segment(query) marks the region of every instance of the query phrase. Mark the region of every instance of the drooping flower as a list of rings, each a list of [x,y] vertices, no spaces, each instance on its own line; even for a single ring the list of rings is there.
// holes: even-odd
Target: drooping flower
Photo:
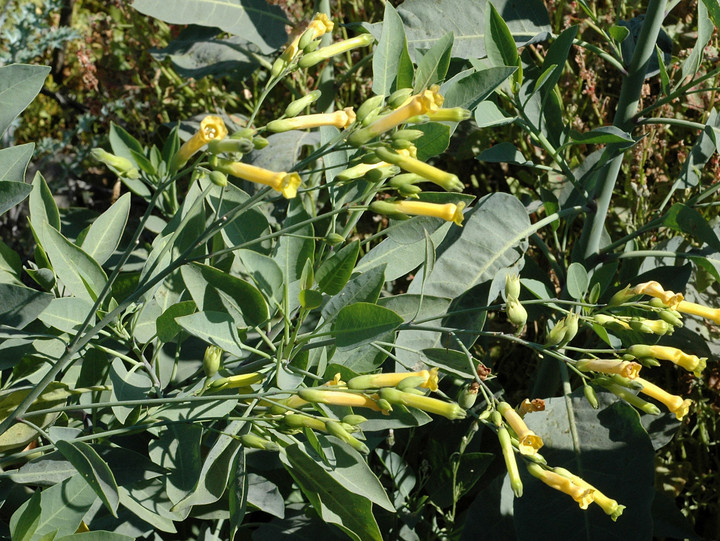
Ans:
[[[664,304],[669,307],[675,309],[684,298],[682,294],[666,290],[656,281],[644,282],[633,287],[632,290],[635,294],[644,294],[661,299]]]
[[[527,463],[526,466],[529,473],[550,487],[569,495],[578,503],[581,509],[587,509],[590,504],[594,501],[595,489],[582,486],[576,484],[566,477],[535,463]]]
[[[388,387],[395,387],[404,380],[410,377],[416,377],[421,378],[421,382],[418,386],[422,388],[426,388],[432,391],[437,391],[438,387],[438,368],[435,367],[430,370],[423,370],[415,372],[387,373],[374,374],[357,376],[349,380],[347,384],[349,389],[366,389]]]
[[[558,467],[554,467],[553,470],[557,473],[569,479],[578,486],[593,490],[593,502],[602,508],[605,513],[610,516],[613,521],[616,521],[619,516],[621,516],[626,506],[620,504],[615,500],[608,497],[596,488],[580,477],[565,469]]]
[[[370,206],[371,210],[378,213],[398,217],[406,217],[406,215],[420,215],[436,217],[462,225],[463,219],[462,211],[465,205],[463,202],[457,204],[453,203],[440,204],[420,201],[402,200],[400,201],[375,201]]]
[[[245,180],[270,186],[276,191],[280,192],[285,198],[289,199],[294,198],[297,194],[297,190],[302,181],[297,172],[275,172],[259,167],[250,164],[217,158],[215,168],[223,172]]]
[[[329,113],[325,113],[313,114],[281,119],[272,121],[267,124],[267,128],[271,131],[276,132],[283,132],[291,130],[295,130],[313,128],[323,126],[333,126],[339,129],[343,129],[347,127],[355,121],[355,114],[352,107],[347,108]]]
[[[643,345],[637,344],[627,348],[627,353],[638,358],[647,357],[664,360],[668,360],[688,371],[693,372],[697,377],[701,377],[702,371],[705,370],[707,358],[700,358],[695,355],[688,354],[677,348],[668,346],[654,345]]]
[[[439,94],[439,88],[436,84],[429,89],[421,92],[409,98],[407,102],[393,111],[379,118],[366,127],[352,134],[348,139],[349,143],[356,146],[362,145],[371,139],[396,127],[413,117],[436,111],[440,108],[444,100],[443,96]]]
[[[670,412],[675,414],[679,421],[689,412],[689,408],[692,404],[692,400],[688,399],[684,399],[680,396],[671,394],[654,384],[642,378],[636,378],[636,381],[643,386],[641,392],[657,400],[662,403],[668,408]]]
[[[536,435],[532,430],[528,428],[520,415],[506,402],[499,402],[497,409],[518,437],[519,443],[518,447],[521,454],[530,455],[535,455],[539,449],[543,446],[543,442],[540,436]]]
[[[188,140],[184,143],[171,159],[169,167],[171,171],[176,171],[189,160],[192,155],[199,150],[206,144],[213,140],[225,138],[229,134],[222,118],[214,115],[207,115],[201,122],[200,129]]]
[[[642,366],[638,363],[630,361],[625,361],[614,359],[580,359],[575,366],[582,371],[592,371],[610,374],[618,374],[629,379],[634,379],[638,376]]]

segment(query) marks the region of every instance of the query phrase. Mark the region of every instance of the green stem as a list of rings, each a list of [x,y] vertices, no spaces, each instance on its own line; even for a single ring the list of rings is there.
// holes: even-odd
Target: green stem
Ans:
[[[633,117],[637,111],[648,65],[655,52],[655,46],[664,17],[667,0],[650,0],[648,6],[636,48],[629,67],[627,76],[623,81],[613,125],[624,131],[630,131],[633,126]],[[607,149],[618,153],[601,171],[598,183],[600,188],[596,212],[590,224],[590,230],[585,248],[584,255],[586,259],[598,253],[603,232],[615,186],[623,161],[624,153],[619,151],[618,145],[609,145]]]

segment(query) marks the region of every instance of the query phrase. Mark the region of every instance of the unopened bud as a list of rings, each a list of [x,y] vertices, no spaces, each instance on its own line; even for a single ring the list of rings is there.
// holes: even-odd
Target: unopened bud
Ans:
[[[395,109],[402,105],[412,96],[413,92],[412,88],[403,88],[397,90],[391,94],[388,98],[387,104],[390,108]]]
[[[400,129],[391,135],[391,140],[403,140],[412,142],[424,136],[426,134],[422,130],[410,129]]]
[[[326,47],[322,47],[315,51],[305,55],[300,58],[298,65],[303,68],[308,68],[332,57],[356,48],[371,45],[374,41],[374,37],[370,33],[365,33],[333,44]]]
[[[330,233],[325,237],[325,241],[331,246],[336,246],[344,242],[346,240],[343,236],[336,233]]]
[[[342,418],[342,422],[354,426],[364,423],[368,419],[361,415],[355,414],[350,414],[346,415]]]
[[[269,142],[266,138],[259,136],[254,136],[252,142],[255,150],[260,150],[268,146]]]
[[[515,273],[507,273],[505,280],[505,292],[506,298],[514,297],[518,299],[521,291],[520,277]]]
[[[470,384],[463,387],[458,394],[456,402],[464,409],[467,410],[473,407],[477,399],[478,395],[478,385],[475,381],[473,384]]]
[[[370,451],[366,445],[346,431],[340,423],[333,421],[326,422],[327,432],[340,439],[361,453],[367,455]]]
[[[674,310],[665,309],[659,312],[659,317],[664,321],[674,326],[680,328],[684,326],[684,324],[680,316],[678,311],[677,315]]]
[[[433,112],[428,115],[431,121],[439,122],[440,121],[461,122],[471,117],[472,115],[471,111],[467,109],[459,107],[455,107],[453,108],[442,108]]]
[[[239,436],[239,439],[243,446],[251,448],[262,449],[260,450],[276,451],[280,449],[279,445],[275,442],[266,439],[254,434],[249,433]]]
[[[517,298],[513,296],[508,296],[506,304],[506,313],[509,321],[516,327],[520,329],[526,324],[528,316],[527,311]]]
[[[322,94],[320,90],[314,90],[306,95],[291,102],[285,109],[285,115],[288,117],[294,117],[301,113],[310,105],[319,99]]]
[[[227,186],[228,180],[226,175],[219,171],[210,171],[209,178],[212,183],[218,186],[223,187]]]
[[[93,148],[90,153],[94,159],[103,163],[114,172],[117,176],[133,179],[139,178],[139,173],[130,160],[126,158],[114,155],[100,148]]]
[[[379,182],[387,178],[392,177],[396,175],[400,172],[400,167],[393,165],[386,166],[378,167],[373,168],[366,172],[364,176],[365,179],[371,182]]]
[[[383,108],[385,96],[383,95],[377,95],[379,96],[374,96],[364,101],[356,111],[356,120],[359,122],[364,123],[367,118],[371,113],[375,113],[375,115]]]
[[[584,394],[586,399],[593,409],[599,409],[599,404],[598,399],[594,389],[589,385],[585,384],[584,387]]]
[[[220,367],[222,357],[223,349],[217,346],[211,345],[206,348],[203,359],[203,367],[206,377],[210,378],[216,374]]]
[[[608,302],[608,306],[616,306],[621,305],[625,303],[638,295],[632,291],[629,285],[623,289],[615,293]]]

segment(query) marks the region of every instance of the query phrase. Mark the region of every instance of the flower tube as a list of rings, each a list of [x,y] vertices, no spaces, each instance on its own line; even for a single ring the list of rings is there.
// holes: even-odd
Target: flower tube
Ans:
[[[383,147],[375,149],[376,155],[383,160],[398,166],[406,171],[417,174],[431,182],[441,187],[447,191],[463,191],[464,187],[456,175],[442,170],[413,157],[391,151]]]
[[[497,409],[518,437],[520,453],[526,455],[535,455],[539,449],[543,446],[543,442],[540,436],[536,435],[533,431],[529,429],[518,413],[506,402],[502,402],[498,404]]]
[[[407,217],[404,215],[420,215],[436,217],[453,222],[461,226],[463,221],[463,216],[462,211],[465,205],[461,202],[457,204],[451,203],[441,204],[419,201],[402,200],[400,201],[375,201],[370,205],[370,209],[381,214],[397,217]]]
[[[356,117],[352,107],[347,108],[329,113],[325,113],[313,114],[281,119],[272,121],[267,124],[267,128],[271,131],[276,132],[313,128],[323,126],[333,126],[339,129],[344,129],[354,122]]]
[[[445,401],[430,397],[402,391],[389,387],[380,389],[379,394],[380,398],[385,400],[391,404],[401,404],[405,406],[414,407],[421,410],[443,416],[451,420],[463,419],[466,415],[466,411],[456,403]]]
[[[294,198],[297,194],[297,190],[302,181],[297,172],[275,172],[246,163],[233,161],[219,158],[215,166],[216,169],[224,173],[253,182],[268,185],[288,199]]]
[[[200,128],[189,140],[184,143],[171,159],[169,168],[172,172],[176,171],[186,163],[192,155],[206,144],[213,140],[226,138],[228,132],[221,117],[213,115],[207,115],[201,122]]]
[[[633,345],[626,350],[628,354],[638,358],[647,357],[664,360],[668,360],[688,371],[693,372],[696,377],[701,377],[702,371],[705,370],[707,358],[700,358],[695,355],[688,354],[677,348],[667,346],[655,345]]]
[[[680,312],[699,316],[710,320],[719,325],[720,325],[720,309],[712,308],[702,305],[686,301],[679,302],[675,309]]]
[[[578,503],[581,509],[587,509],[590,503],[594,502],[595,489],[581,486],[574,483],[569,479],[553,471],[547,469],[536,463],[527,463],[526,466],[529,473],[550,487],[569,495]]]
[[[613,359],[580,359],[575,365],[580,371],[592,371],[610,374],[618,374],[629,379],[633,379],[637,378],[642,367],[639,363],[628,361],[624,361]]]
[[[349,380],[347,384],[349,389],[363,389],[387,387],[394,387],[407,378],[412,377],[419,377],[425,379],[418,387],[430,389],[432,391],[437,391],[438,387],[438,368],[436,367],[429,370],[424,370],[415,372],[393,373],[383,373],[357,376]]]
[[[374,42],[374,37],[370,33],[365,33],[333,44],[319,49],[311,53],[303,55],[297,64],[301,67],[307,68],[315,65],[322,61],[355,48],[367,46]]]
[[[436,111],[440,108],[444,100],[443,96],[439,94],[439,87],[434,84],[431,88],[413,96],[404,104],[393,111],[379,118],[366,127],[351,135],[347,140],[351,145],[358,146],[363,144],[375,137],[392,129],[414,117]]]
[[[692,400],[688,399],[684,399],[680,396],[669,393],[663,389],[648,381],[638,377],[636,380],[643,385],[641,392],[663,403],[668,408],[670,412],[675,414],[677,419],[680,420],[689,412],[689,408],[692,404]]]
[[[316,388],[306,388],[298,391],[298,395],[303,399],[309,402],[319,403],[323,404],[356,407],[365,407],[375,411],[382,411],[375,400],[363,394],[331,390],[324,390]]]

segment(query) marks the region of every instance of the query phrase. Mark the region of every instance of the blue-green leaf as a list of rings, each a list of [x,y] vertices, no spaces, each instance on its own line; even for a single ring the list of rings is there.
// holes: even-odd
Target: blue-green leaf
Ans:
[[[7,181],[0,181],[0,216],[24,200],[32,191],[32,186],[23,182]]]
[[[106,262],[118,246],[124,232],[130,209],[131,195],[126,193],[122,196],[106,211],[94,220],[89,229],[87,234],[83,240],[81,247],[87,254],[101,265]]]
[[[367,344],[396,329],[403,321],[401,317],[391,310],[377,305],[363,302],[358,302],[345,307],[338,314],[332,327],[333,334],[336,338],[336,344],[339,349],[347,349],[356,348],[362,345]]]
[[[415,83],[413,89],[416,93],[428,88],[433,84],[442,81],[447,73],[449,67],[454,38],[452,32],[448,32],[436,42],[433,45],[422,57],[418,62],[418,67],[415,77]]]
[[[42,88],[51,67],[20,64],[13,64],[6,66],[0,67],[0,112],[0,137],[4,134],[12,122],[33,100]]]
[[[384,9],[384,19],[382,25],[382,33],[373,53],[373,92],[378,95],[387,95],[391,93],[398,74],[402,54],[407,51],[407,44],[403,24],[396,10],[391,4],[386,2]]]
[[[316,280],[321,291],[330,295],[335,295],[341,291],[349,279],[353,271],[361,245],[357,239],[342,248],[337,252],[333,254],[321,265],[316,274]]]
[[[220,347],[225,351],[233,355],[240,357],[244,356],[243,352],[240,346],[241,342],[233,319],[228,313],[213,311],[204,311],[193,314],[176,318],[175,321],[188,333],[216,346]]]

